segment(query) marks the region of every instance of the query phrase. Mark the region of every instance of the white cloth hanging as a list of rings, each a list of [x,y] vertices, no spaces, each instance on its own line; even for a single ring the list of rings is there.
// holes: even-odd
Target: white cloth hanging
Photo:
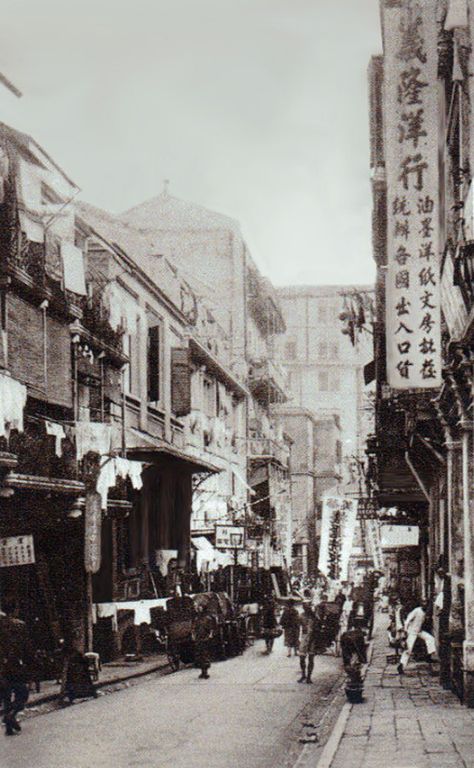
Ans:
[[[66,289],[80,295],[86,295],[86,290],[84,266],[84,256],[82,250],[78,248],[71,242],[66,241],[61,243],[61,255],[63,264],[64,276],[64,284]]]
[[[62,440],[65,439],[66,435],[64,428],[61,424],[55,422],[45,421],[46,429],[46,433],[55,437],[55,452],[58,457],[61,457],[63,452],[62,449]]]
[[[26,387],[18,381],[5,373],[0,373],[0,437],[8,436],[10,430],[15,429],[23,433],[23,423],[24,409],[26,404],[27,392]]]
[[[136,490],[140,490],[143,485],[142,476],[143,462],[133,461],[120,457],[114,458],[105,458],[101,467],[97,483],[96,489],[101,497],[101,506],[103,510],[107,508],[108,493],[109,489],[115,487],[118,476],[124,478],[130,477],[132,487]]]
[[[77,460],[79,461],[90,451],[103,455],[109,454],[111,450],[111,425],[100,422],[91,422],[81,421],[75,423],[74,431],[76,442]]]
[[[447,32],[458,27],[464,27],[468,26],[468,17],[467,0],[449,0],[449,4],[444,27]]]

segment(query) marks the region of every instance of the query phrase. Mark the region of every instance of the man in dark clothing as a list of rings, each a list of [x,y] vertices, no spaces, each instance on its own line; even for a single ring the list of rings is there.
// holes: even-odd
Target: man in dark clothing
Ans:
[[[12,736],[16,732],[21,731],[21,727],[17,720],[17,715],[24,707],[28,699],[29,692],[28,687],[32,657],[26,626],[23,622],[13,617],[11,607],[5,607],[5,613],[0,611],[0,697],[3,708],[3,721],[5,725],[5,732],[7,736]]]
[[[275,611],[275,605],[271,597],[267,597],[264,602],[261,612],[262,635],[265,641],[266,649],[267,654],[271,653],[276,635],[275,631],[277,627],[277,621]]]
[[[299,646],[301,676],[298,682],[311,684],[311,678],[314,666],[314,658],[316,651],[316,635],[319,625],[319,620],[312,608],[310,603],[307,601],[303,603],[303,613],[300,617],[301,635]],[[306,657],[308,660],[308,665],[306,670]]]
[[[213,617],[209,614],[207,604],[198,605],[198,612],[193,623],[192,637],[195,645],[195,658],[196,664],[201,670],[200,679],[209,679],[210,657],[210,644],[214,634],[215,625]]]

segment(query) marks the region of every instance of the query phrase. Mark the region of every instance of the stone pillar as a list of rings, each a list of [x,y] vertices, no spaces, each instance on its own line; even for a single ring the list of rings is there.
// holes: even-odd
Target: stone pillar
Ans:
[[[462,468],[462,442],[458,440],[452,442],[452,475],[451,492],[450,539],[449,564],[451,576],[451,604],[449,620],[449,629],[451,633],[462,629],[463,621],[463,610],[458,588],[462,583],[463,577],[464,544],[463,537],[463,491]]]
[[[464,499],[464,611],[465,637],[463,651],[464,681],[464,702],[470,707],[474,708],[474,489],[473,485],[474,459],[474,446],[472,426],[470,422],[464,425],[463,434],[463,477]]]

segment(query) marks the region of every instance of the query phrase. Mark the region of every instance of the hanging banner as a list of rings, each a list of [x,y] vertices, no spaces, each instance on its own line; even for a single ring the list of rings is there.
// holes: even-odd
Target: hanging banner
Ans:
[[[85,568],[86,572],[92,574],[96,573],[100,570],[101,562],[101,534],[102,512],[101,497],[99,493],[95,492],[90,492],[86,494],[85,515],[85,541],[84,554]]]
[[[34,564],[35,560],[34,544],[32,535],[25,535],[13,537],[0,538],[0,567],[11,567]]]
[[[366,527],[371,553],[373,559],[375,570],[384,571],[384,561],[381,543],[380,524],[378,520],[374,519],[368,519],[366,522]]]
[[[386,297],[387,376],[389,385],[396,389],[433,388],[441,385],[440,314],[440,283],[438,178],[438,120],[436,4],[429,0],[384,0],[383,6],[385,94],[385,130],[387,197],[387,262]]]
[[[358,508],[357,500],[338,497],[327,497],[323,499],[319,559],[318,568],[328,579],[347,581],[349,560],[352,549]]]

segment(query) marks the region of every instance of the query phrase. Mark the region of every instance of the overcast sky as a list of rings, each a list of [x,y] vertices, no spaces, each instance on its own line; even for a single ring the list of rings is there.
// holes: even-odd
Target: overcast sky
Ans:
[[[0,88],[0,119],[32,134],[82,189],[82,198],[116,213],[162,191],[164,177],[170,179],[170,193],[239,219],[258,263],[276,284],[366,282],[373,279],[370,239],[370,193],[369,176],[367,66],[370,55],[380,52],[378,0],[79,0],[4,0],[0,33],[0,70],[25,93],[20,101]]]

